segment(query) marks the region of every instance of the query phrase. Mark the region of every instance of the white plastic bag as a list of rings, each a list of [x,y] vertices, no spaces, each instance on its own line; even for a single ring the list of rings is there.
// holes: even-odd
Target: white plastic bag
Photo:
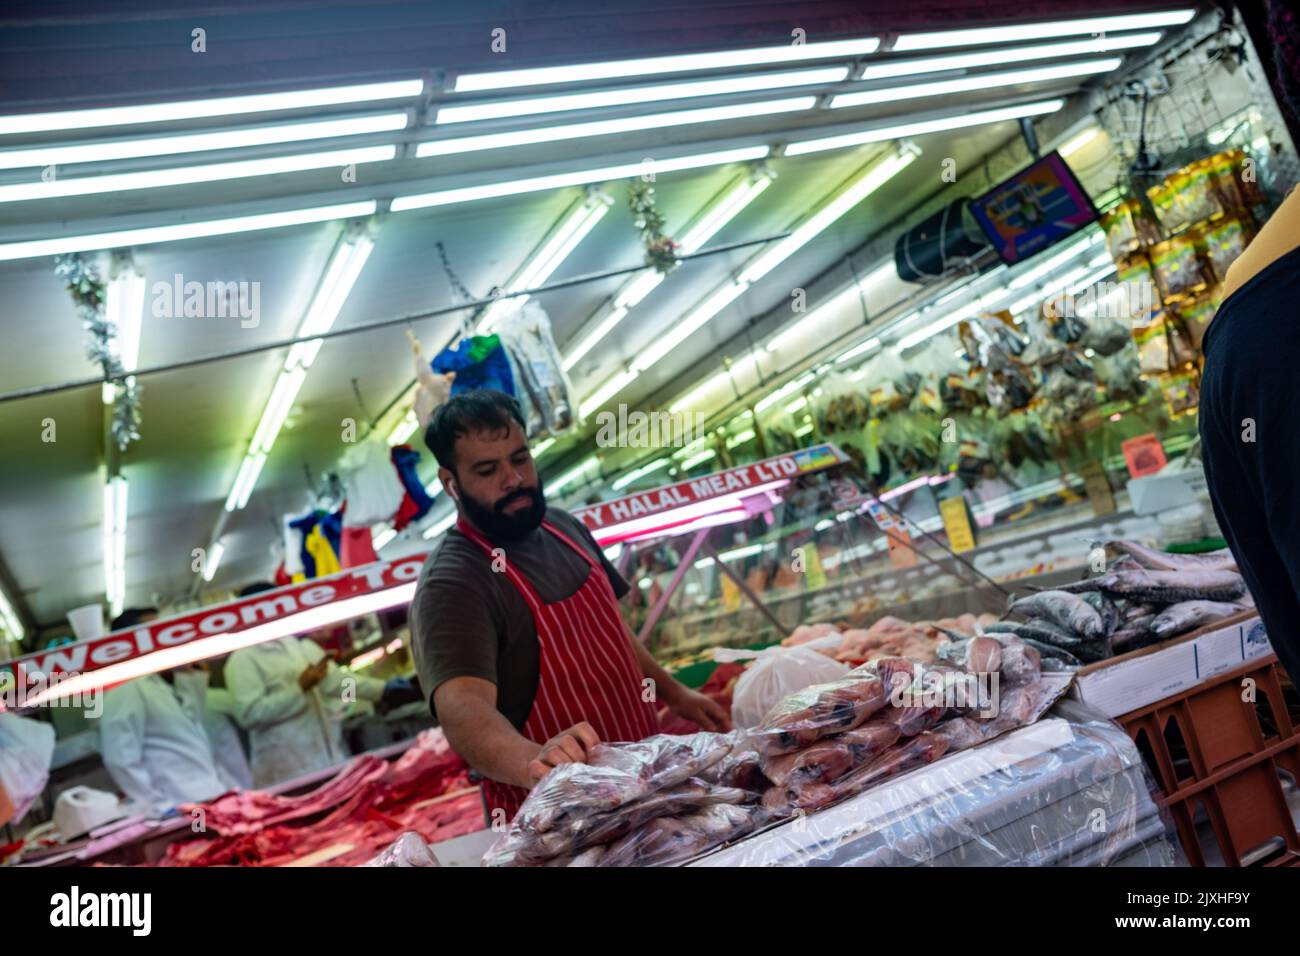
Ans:
[[[14,808],[12,820],[21,820],[46,785],[55,744],[55,732],[53,726],[0,711],[0,788]],[[0,816],[0,825],[10,821]]]
[[[758,652],[748,652],[755,658],[754,662],[738,679],[733,694],[732,717],[736,728],[748,728],[756,726],[773,706],[784,697],[811,685],[833,681],[845,675],[849,670],[848,665],[834,660],[812,648],[826,639],[789,647],[770,647]],[[728,659],[740,659],[729,654]]]

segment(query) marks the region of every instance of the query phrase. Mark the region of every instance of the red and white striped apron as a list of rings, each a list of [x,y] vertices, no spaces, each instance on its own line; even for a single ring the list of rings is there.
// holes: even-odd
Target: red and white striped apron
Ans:
[[[581,547],[553,525],[544,521],[541,526],[581,556],[590,569],[582,586],[569,598],[547,605],[529,582],[506,557],[505,573],[524,598],[533,615],[539,646],[539,679],[532,707],[521,735],[539,744],[582,721],[590,723],[602,742],[639,741],[657,732],[657,712],[654,703],[643,699],[643,676],[617,605],[617,599],[603,568]],[[529,792],[525,789],[488,780],[482,785],[489,821],[495,808],[503,808],[511,820]],[[478,530],[461,519],[456,527],[491,557],[494,548]]]

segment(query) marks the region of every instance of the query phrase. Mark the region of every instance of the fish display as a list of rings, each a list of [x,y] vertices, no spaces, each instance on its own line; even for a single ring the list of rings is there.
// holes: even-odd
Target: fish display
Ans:
[[[1053,645],[1063,648],[1075,646],[1082,642],[1081,638],[1045,619],[1032,619],[1025,622],[1001,621],[988,625],[983,629],[990,634],[1009,633],[1023,640]]]
[[[1236,560],[1229,549],[1225,548],[1217,551],[1198,554],[1175,554],[1148,548],[1136,542],[1121,539],[1108,542],[1106,546],[1108,550],[1113,550],[1128,556],[1142,567],[1151,570],[1173,571],[1219,569],[1237,571]]]
[[[1102,621],[1104,634],[1109,635],[1116,631],[1123,619],[1123,613],[1116,604],[1101,591],[1090,591],[1081,595],[1081,599],[1097,610]]]
[[[1027,617],[1048,619],[1062,628],[1085,639],[1103,638],[1106,634],[1104,622],[1097,609],[1077,595],[1061,590],[1047,590],[1013,601],[1008,608],[1009,613]]]
[[[1175,603],[1164,609],[1150,621],[1149,630],[1161,638],[1175,635],[1236,613],[1244,609],[1242,605],[1228,602],[1198,601]]]
[[[988,634],[1006,633],[1063,651],[1081,663],[1089,663],[1175,637],[1253,606],[1253,601],[1228,549],[1199,555],[1165,553],[1128,540],[1116,540],[1105,544],[1108,553],[1117,555],[1105,571],[1079,581],[1035,592],[1011,602],[1007,613],[1022,620],[1003,620],[984,628]]]

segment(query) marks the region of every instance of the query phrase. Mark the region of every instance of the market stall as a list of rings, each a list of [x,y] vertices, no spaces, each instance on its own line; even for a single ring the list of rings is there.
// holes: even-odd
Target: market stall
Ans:
[[[25,865],[375,866],[1142,866],[1283,864],[1300,859],[1300,699],[1276,659],[1211,504],[1198,442],[1203,339],[1237,261],[1300,177],[1293,125],[1280,112],[1256,11],[1235,4],[1008,10],[957,0],[941,12],[829,3],[804,9],[716,10],[666,35],[660,9],[599,13],[581,50],[543,15],[521,12],[509,43],[472,10],[457,31],[401,4],[370,34],[367,8],[320,14],[331,35],[370,37],[359,61],[313,44],[249,67],[196,56],[185,70],[144,41],[117,34],[109,44],[159,68],[139,78],[119,64],[62,93],[17,84],[0,101],[0,202],[15,213],[0,230],[0,272],[18,313],[50,320],[11,324],[0,425],[12,450],[0,523],[0,706],[50,725],[57,735],[44,793],[5,831],[0,856]],[[220,691],[226,656],[301,636],[280,700],[313,693],[322,729],[340,728],[346,752],[314,772],[129,815],[103,757],[95,696],[205,661]],[[626,731],[539,775],[526,754],[487,782],[453,751],[415,674],[417,640],[492,648],[433,673],[492,684],[499,693],[478,725],[539,749],[604,706]],[[446,555],[455,583],[412,632],[431,557]],[[519,435],[508,460],[456,461],[458,441]],[[359,683],[402,685],[401,703],[377,710],[354,693]],[[654,693],[666,673],[690,692],[692,721]],[[438,407],[464,397],[464,419],[426,432]],[[546,530],[570,550],[528,550],[550,507]],[[735,727],[703,731],[716,707]],[[469,50],[479,28],[501,49]],[[475,409],[487,390],[514,401]]]

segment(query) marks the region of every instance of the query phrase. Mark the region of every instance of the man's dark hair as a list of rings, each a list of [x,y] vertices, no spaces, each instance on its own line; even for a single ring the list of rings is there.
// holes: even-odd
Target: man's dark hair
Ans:
[[[110,633],[140,624],[146,616],[152,615],[156,616],[160,611],[155,607],[133,607],[124,609],[119,615],[112,619],[110,626]]]
[[[425,431],[424,440],[440,466],[455,472],[454,447],[457,438],[482,430],[508,430],[511,420],[526,428],[520,407],[515,398],[497,390],[489,389],[478,389],[455,396],[435,410]]]
[[[261,581],[248,584],[237,592],[238,597],[244,597],[276,589],[277,585],[266,581]]]

